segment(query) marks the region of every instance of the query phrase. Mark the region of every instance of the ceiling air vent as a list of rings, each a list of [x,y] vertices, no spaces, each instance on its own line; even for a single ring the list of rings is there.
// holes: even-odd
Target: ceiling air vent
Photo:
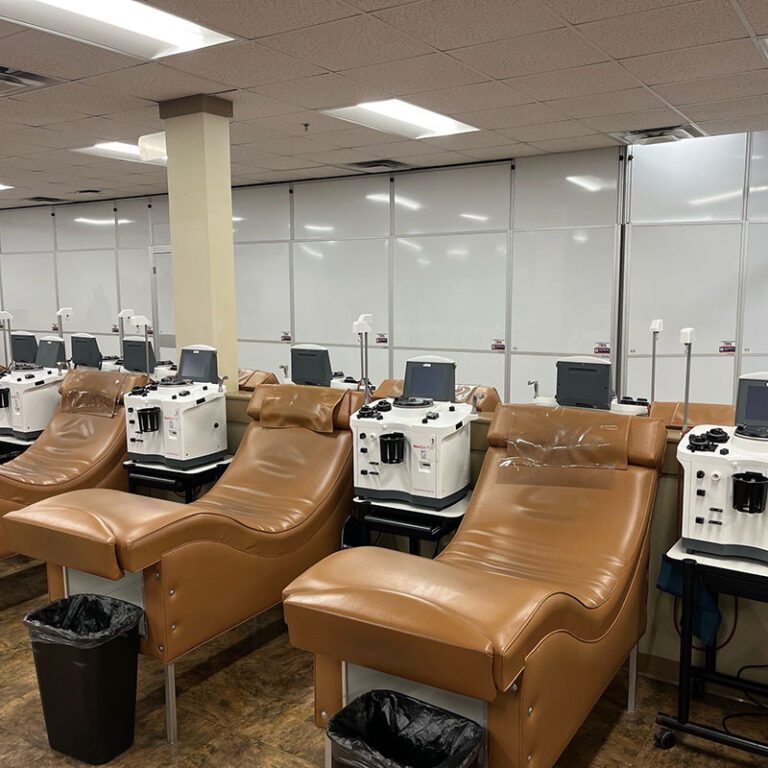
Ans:
[[[665,127],[624,132],[609,134],[613,137],[627,144],[636,144],[643,145],[676,142],[686,139],[700,137],[705,135],[701,130],[692,125],[688,125]]]
[[[409,164],[389,159],[367,161],[345,164],[344,167],[371,173],[383,172],[411,168]]]
[[[33,88],[57,84],[64,81],[48,77],[10,67],[0,66],[0,95],[10,94]]]
[[[47,203],[55,203],[66,202],[66,200],[61,198],[42,196],[34,196],[26,199],[32,202]]]

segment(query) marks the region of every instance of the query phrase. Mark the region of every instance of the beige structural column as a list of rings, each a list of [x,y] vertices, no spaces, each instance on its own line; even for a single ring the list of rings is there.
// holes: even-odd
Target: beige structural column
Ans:
[[[191,344],[209,344],[218,350],[219,376],[228,376],[227,389],[237,390],[237,343],[230,155],[230,122],[233,112],[232,102],[205,94],[160,103],[160,116],[165,123],[175,320],[177,355],[182,347]]]

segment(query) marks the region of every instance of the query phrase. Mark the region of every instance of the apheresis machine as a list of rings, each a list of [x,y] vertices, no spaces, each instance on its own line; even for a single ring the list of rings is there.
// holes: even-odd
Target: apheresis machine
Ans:
[[[768,493],[768,372],[744,375],[740,379],[737,399],[736,426],[710,425],[696,426],[683,436],[678,447],[677,456],[684,473],[682,544],[691,553],[701,553],[758,560],[768,563],[768,519],[766,515],[766,500]]]
[[[0,434],[10,435],[21,440],[35,440],[48,425],[60,401],[59,387],[66,373],[66,357],[64,340],[57,336],[46,336],[41,339],[39,345],[33,333],[19,331],[10,333],[12,365],[11,369],[0,374]]]
[[[217,354],[213,346],[193,345],[182,349],[178,376],[165,378],[133,390],[125,398],[129,458],[143,463],[159,463],[177,469],[188,469],[210,463],[224,457],[227,448],[226,403],[223,383],[218,375]]]
[[[396,501],[431,509],[445,509],[464,497],[470,488],[470,424],[474,417],[472,404],[455,402],[455,363],[442,357],[422,356],[407,361],[403,393],[401,397],[381,399],[365,405],[352,416],[351,422],[354,438],[355,493],[363,499]]]

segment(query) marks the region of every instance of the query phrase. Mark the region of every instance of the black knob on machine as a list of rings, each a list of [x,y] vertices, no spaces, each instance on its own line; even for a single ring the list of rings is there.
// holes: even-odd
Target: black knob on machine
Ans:
[[[698,494],[696,495],[702,497],[706,495],[706,491],[703,489],[697,489],[696,493]]]
[[[698,470],[696,473],[696,477],[699,479],[703,479],[704,478],[706,473],[702,470]]]

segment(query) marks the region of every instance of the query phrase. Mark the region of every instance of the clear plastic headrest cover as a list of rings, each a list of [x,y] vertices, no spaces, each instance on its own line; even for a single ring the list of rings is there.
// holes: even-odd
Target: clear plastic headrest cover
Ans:
[[[547,467],[587,469],[627,469],[628,463],[629,418],[617,418],[614,414],[567,408],[542,408],[539,413],[529,410],[514,420],[506,441],[506,455],[499,460],[499,466],[516,468]]]

